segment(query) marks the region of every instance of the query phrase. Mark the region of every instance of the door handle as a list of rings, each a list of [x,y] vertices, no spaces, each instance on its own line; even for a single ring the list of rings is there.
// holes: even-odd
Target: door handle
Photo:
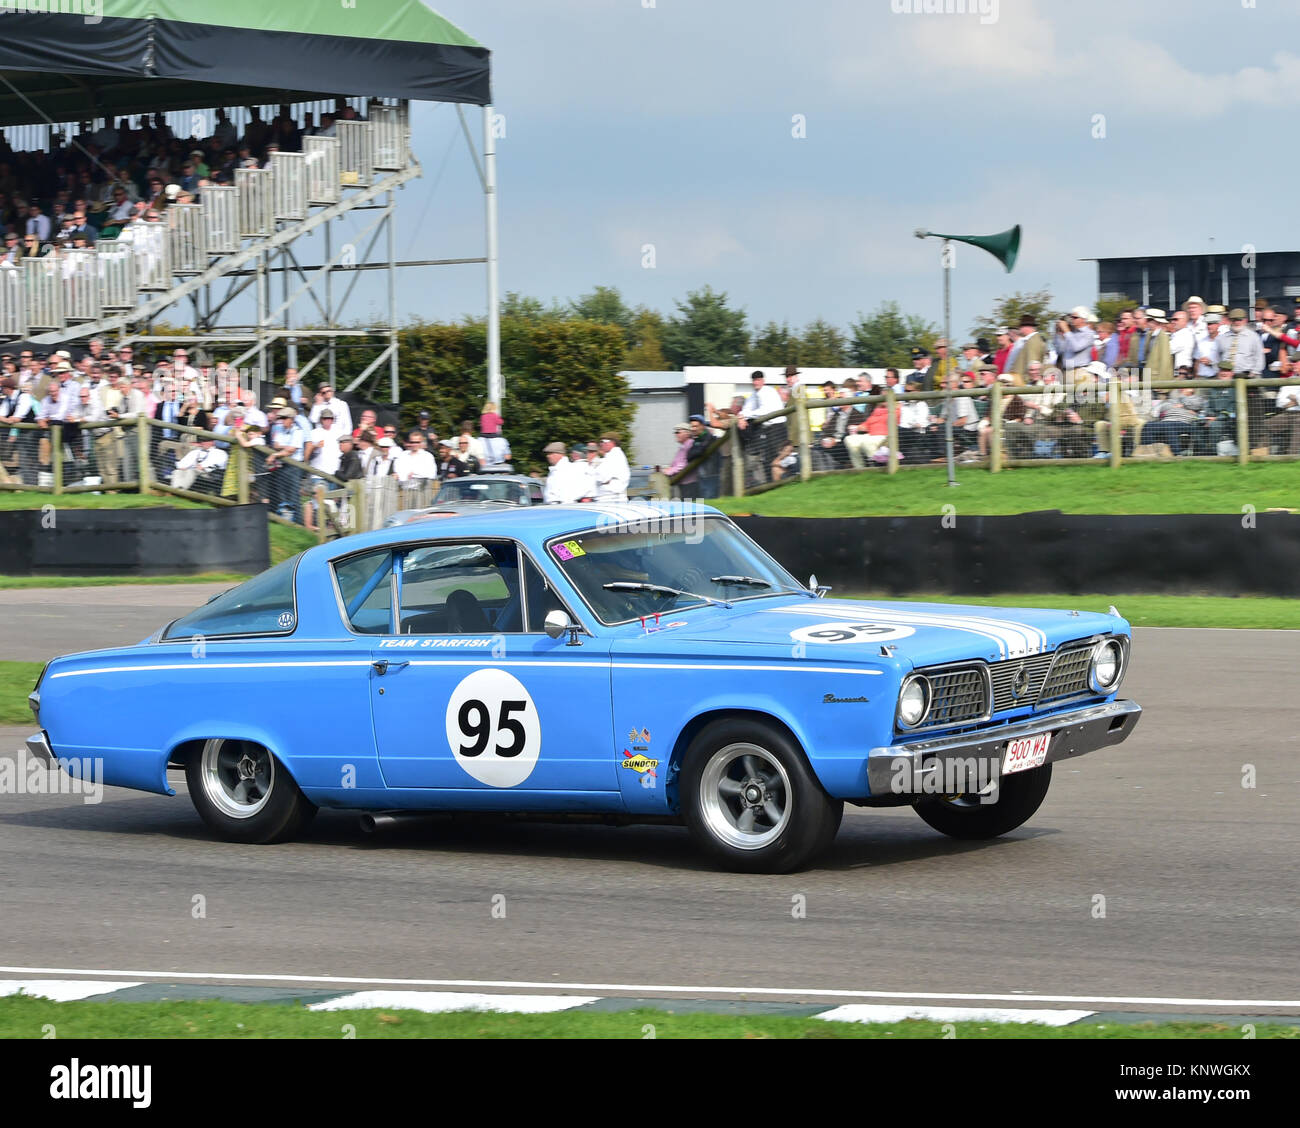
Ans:
[[[390,670],[397,671],[409,665],[409,661],[393,662],[386,660],[377,660],[372,663],[372,666],[379,676],[385,676]]]

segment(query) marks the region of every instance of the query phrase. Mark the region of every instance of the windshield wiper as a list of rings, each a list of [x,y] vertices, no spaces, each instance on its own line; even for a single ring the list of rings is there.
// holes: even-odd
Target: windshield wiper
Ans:
[[[666,586],[641,582],[616,581],[602,585],[604,590],[633,592],[638,591],[664,596],[683,596],[700,600],[710,605],[717,605],[729,608],[733,606],[731,602]]]
[[[738,575],[721,575],[710,578],[710,582],[720,584],[739,585],[768,588],[772,587],[771,582],[754,577]]]

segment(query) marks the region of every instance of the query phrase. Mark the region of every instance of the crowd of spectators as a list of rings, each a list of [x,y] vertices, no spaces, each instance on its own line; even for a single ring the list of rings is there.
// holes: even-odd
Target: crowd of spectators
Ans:
[[[544,494],[545,502],[566,504],[585,501],[608,502],[627,502],[631,476],[631,469],[617,433],[611,431],[603,433],[599,440],[575,444],[566,450],[563,442],[552,442],[545,447],[543,453],[549,465]]]
[[[249,449],[252,500],[266,503],[278,514],[313,529],[321,517],[314,499],[317,486],[363,479],[370,485],[402,491],[425,489],[431,483],[499,467],[512,455],[496,404],[486,403],[479,419],[462,421],[456,434],[440,441],[426,410],[419,413],[417,426],[402,434],[395,422],[381,423],[376,409],[363,408],[354,421],[351,406],[326,383],[313,390],[303,385],[296,368],[285,371],[282,383],[263,390],[260,400],[247,374],[222,363],[194,366],[186,349],[176,348],[164,363],[141,363],[132,344],[110,349],[96,338],[78,360],[65,350],[39,355],[29,348],[0,356],[0,479],[31,485],[48,484],[55,456],[51,433],[59,431],[64,481],[110,485],[139,480],[138,445],[113,422],[144,416],[161,424],[148,430],[152,479],[195,493],[235,498],[239,489],[234,460],[228,456],[233,444]],[[197,428],[215,437],[202,439],[179,428]]]
[[[247,109],[248,122],[238,129],[224,109],[216,109],[210,136],[177,138],[163,115],[125,117],[92,130],[89,122],[73,137],[56,136],[50,152],[14,151],[0,130],[0,230],[4,243],[0,264],[14,264],[24,258],[52,254],[64,247],[91,247],[100,239],[128,236],[136,224],[162,221],[168,205],[198,202],[205,187],[234,184],[236,168],[266,168],[273,152],[301,152],[304,136],[335,136],[339,120],[364,120],[356,108],[340,97],[333,113],[293,115],[290,106],[282,104],[276,116],[267,122],[256,105]]]
[[[1250,317],[1245,309],[1213,306],[1194,296],[1171,314],[1151,306],[1123,310],[1115,323],[1098,319],[1087,307],[1078,306],[1044,333],[1032,315],[996,331],[996,345],[981,338],[951,356],[946,341],[913,350],[914,368],[810,384],[793,365],[775,387],[761,370],[752,372],[751,390],[677,430],[678,454],[669,473],[691,466],[717,436],[734,427],[740,431],[747,487],[775,481],[799,470],[799,448],[791,433],[794,415],[780,415],[796,396],[807,401],[813,470],[861,469],[890,461],[887,404],[850,404],[849,398],[881,395],[886,386],[902,394],[943,390],[964,393],[945,398],[900,400],[896,405],[897,458],[907,464],[945,461],[947,424],[951,419],[955,455],[965,463],[989,458],[992,439],[992,386],[1002,385],[1002,446],[1008,459],[1109,458],[1112,441],[1109,399],[1119,399],[1121,453],[1126,456],[1229,455],[1237,454],[1237,395],[1234,379],[1298,378],[1284,387],[1245,387],[1251,454],[1300,454],[1300,303],[1291,317],[1261,298]],[[713,496],[730,490],[730,444],[721,445],[707,466],[693,470],[681,496]],[[1152,382],[1214,381],[1217,387],[1151,389]]]

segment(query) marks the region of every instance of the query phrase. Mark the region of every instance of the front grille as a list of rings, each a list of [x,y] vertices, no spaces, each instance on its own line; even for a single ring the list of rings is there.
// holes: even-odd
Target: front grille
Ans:
[[[976,666],[966,666],[927,673],[931,685],[932,701],[930,712],[926,721],[926,727],[954,726],[984,718],[988,712],[987,683],[983,670]]]
[[[1046,653],[1022,659],[1013,659],[989,664],[993,690],[993,712],[998,712],[1033,705],[1055,657],[1055,653]],[[1023,667],[1028,677],[1027,685],[1021,680],[1023,691],[1017,696],[1015,689],[1018,675]]]
[[[1090,692],[1089,677],[1094,647],[1090,646],[1082,646],[1058,652],[1058,659],[1051,669],[1039,696],[1040,704]]]

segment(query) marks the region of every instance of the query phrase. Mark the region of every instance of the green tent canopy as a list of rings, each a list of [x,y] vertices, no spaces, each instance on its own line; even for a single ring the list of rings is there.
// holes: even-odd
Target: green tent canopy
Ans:
[[[334,96],[365,96],[484,105],[490,103],[490,51],[418,0],[0,0],[0,121],[0,125],[62,122],[247,102],[299,102]]]

